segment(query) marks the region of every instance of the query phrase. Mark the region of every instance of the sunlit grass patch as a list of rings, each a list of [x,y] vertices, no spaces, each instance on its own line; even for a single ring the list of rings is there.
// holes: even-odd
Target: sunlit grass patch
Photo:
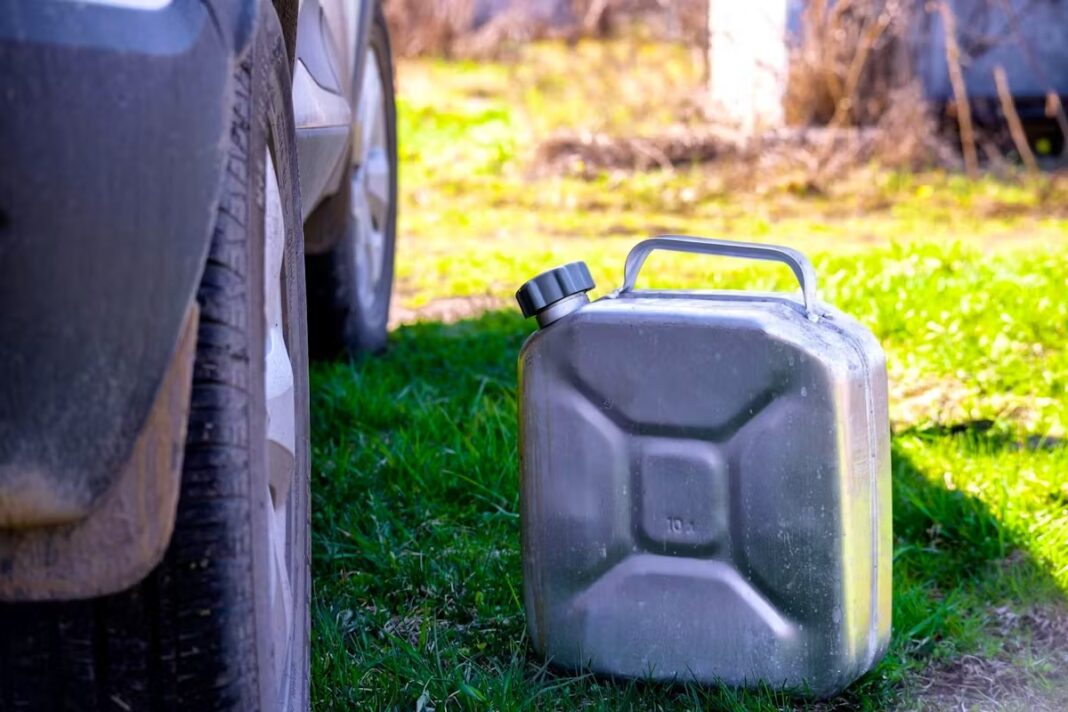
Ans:
[[[441,296],[507,293],[531,272],[552,263],[581,257],[596,261],[604,254],[614,263],[636,239],[655,233],[674,232],[788,244],[813,252],[855,253],[891,243],[963,243],[985,251],[1065,245],[1068,237],[1068,176],[1003,181],[988,177],[975,182],[942,170],[915,174],[864,167],[819,192],[798,191],[789,176],[765,176],[757,190],[737,178],[750,168],[730,162],[642,172],[611,172],[589,177],[537,174],[531,163],[538,141],[561,129],[645,133],[686,118],[666,95],[687,97],[699,88],[685,52],[672,47],[581,44],[575,50],[549,43],[530,46],[516,63],[452,63],[439,60],[407,60],[400,65],[401,227],[398,266],[400,302],[413,308]],[[628,90],[618,89],[625,76]]]
[[[471,297],[478,305],[505,308],[449,324],[425,323],[398,328],[385,356],[317,366],[313,371],[314,706],[318,709],[620,710],[941,709],[1067,709],[1068,549],[1068,271],[1068,181],[1061,177],[971,181],[949,172],[894,173],[869,165],[823,191],[798,190],[790,179],[742,189],[732,179],[744,167],[711,165],[586,177],[537,173],[530,163],[536,141],[558,130],[651,132],[681,115],[695,78],[687,57],[672,48],[530,46],[520,64],[419,61],[401,64],[402,223],[396,300],[417,317],[424,306]],[[582,258],[591,267],[599,296],[620,285],[625,254],[641,236],[669,231],[781,243],[803,248],[814,260],[823,298],[869,325],[886,349],[891,380],[894,496],[894,636],[885,661],[838,699],[814,705],[768,689],[754,692],[616,681],[558,673],[531,654],[525,634],[518,526],[515,358],[532,324],[521,319],[510,301],[519,284],[546,268]],[[797,288],[787,268],[688,255],[654,254],[639,286],[761,290]],[[597,78],[607,87],[626,80],[628,89],[610,108]]]
[[[459,709],[619,709],[627,706],[687,709],[697,703],[737,709],[778,709],[786,702],[776,695],[607,682],[587,677],[572,678],[544,670],[528,652],[521,609],[515,444],[514,357],[529,327],[514,314],[493,315],[451,326],[425,325],[402,328],[385,358],[319,368],[315,374],[315,540],[316,596],[315,682],[320,708],[406,708],[424,693],[439,705],[448,698]],[[853,708],[881,709],[912,694],[909,679],[932,664],[969,655],[999,655],[1003,642],[993,624],[1002,607],[1020,613],[1057,604],[1064,586],[1063,491],[1064,449],[1032,451],[1009,437],[974,431],[966,424],[959,434],[917,430],[895,438],[895,640],[888,659],[840,702]],[[1044,523],[1061,516],[1059,527]]]
[[[408,708],[421,697],[450,709],[691,709],[696,705],[722,709],[780,709],[804,704],[776,693],[611,682],[587,676],[571,677],[547,669],[528,651],[520,595],[514,358],[531,325],[511,310],[449,325],[423,324],[397,330],[385,357],[323,366],[314,372],[315,690],[321,709]],[[927,692],[962,675],[1002,671],[1004,687],[1056,706],[1066,697],[1062,668],[1048,663],[1066,652],[1033,621],[1064,622],[1064,594],[1068,589],[1068,447],[1042,429],[1064,421],[1066,367],[1064,306],[1048,297],[1068,276],[1068,261],[1054,251],[984,257],[974,250],[928,246],[874,250],[858,256],[821,255],[817,260],[827,296],[865,321],[887,346],[892,374],[906,365],[975,385],[973,404],[983,419],[929,420],[905,426],[894,436],[894,639],[881,665],[834,703],[842,710],[937,705]],[[642,275],[660,286],[789,288],[790,273],[770,268],[711,269],[699,260],[658,254]],[[1040,404],[1036,422],[1024,421],[989,398],[1015,391]]]

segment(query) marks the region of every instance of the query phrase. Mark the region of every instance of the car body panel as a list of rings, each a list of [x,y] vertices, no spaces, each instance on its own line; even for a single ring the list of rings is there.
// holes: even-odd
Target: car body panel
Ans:
[[[159,10],[18,0],[0,14],[0,155],[5,157],[0,179],[0,370],[6,375],[0,388],[0,526],[13,527],[66,523],[85,517],[114,482],[136,439],[176,346],[182,323],[199,281],[216,210],[233,89],[231,75],[239,41],[249,35],[241,12],[217,13],[198,0],[176,0]]]
[[[1,598],[13,600],[99,595],[128,585],[157,563],[168,539],[178,489],[162,486],[180,470],[181,446],[166,456],[140,457],[145,442],[175,442],[174,419],[157,418],[161,387],[191,357],[179,348],[179,337],[188,324],[220,200],[228,132],[233,121],[234,69],[251,39],[262,0],[172,0],[168,2],[11,0],[0,11],[0,258],[0,426],[0,571],[7,571]],[[301,48],[313,47],[302,60],[294,57],[296,114],[307,119],[299,125],[298,152],[307,213],[337,187],[349,164],[349,136],[362,56],[373,11],[372,0],[296,0],[279,9],[282,17],[315,19],[310,31],[289,27]],[[46,552],[52,564],[104,547],[122,564],[101,568],[101,575],[69,577],[59,589],[51,579],[19,575],[27,563],[11,552]],[[78,539],[72,532],[100,532],[100,520],[117,512],[108,502],[142,502],[148,484],[161,494],[150,507],[119,507],[126,545],[98,534]],[[169,385],[169,406],[181,401]],[[141,487],[130,497],[116,489]]]
[[[361,76],[373,11],[373,2],[356,0],[303,0],[300,7],[293,84],[293,97],[303,218],[307,219],[324,199],[337,192],[349,162],[351,130],[358,114],[355,110],[359,100],[360,82],[355,79]]]
[[[130,455],[118,471],[117,480],[89,515],[70,524],[9,529],[0,532],[0,601],[65,600],[108,594],[130,587],[145,577],[163,557],[174,530],[179,495],[199,319],[197,302],[192,303],[185,317],[180,340]]]

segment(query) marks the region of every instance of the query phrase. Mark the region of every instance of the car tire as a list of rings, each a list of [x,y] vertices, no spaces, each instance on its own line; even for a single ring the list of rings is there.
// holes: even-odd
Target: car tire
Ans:
[[[328,251],[306,257],[309,291],[309,332],[313,357],[327,358],[346,352],[351,354],[379,352],[386,347],[388,318],[393,282],[397,216],[397,132],[392,57],[387,26],[380,4],[376,2],[361,79],[362,83],[351,139],[351,164],[338,193],[324,200],[309,219],[308,231],[326,235],[325,242],[334,246]]]
[[[212,240],[197,298],[200,314],[180,496],[174,533],[162,562],[142,582],[118,594],[80,601],[4,604],[0,609],[0,710],[307,710],[309,702],[308,607],[310,597],[308,395],[303,247],[287,53],[272,3],[262,3],[256,36],[234,71],[235,95],[225,172]],[[286,384],[283,360],[288,359],[290,379]]]

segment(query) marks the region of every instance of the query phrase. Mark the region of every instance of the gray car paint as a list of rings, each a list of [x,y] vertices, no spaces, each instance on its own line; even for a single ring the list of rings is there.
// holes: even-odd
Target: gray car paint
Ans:
[[[0,389],[0,537],[14,537],[10,526],[25,529],[91,520],[105,494],[129,479],[122,476],[173,354],[201,273],[218,201],[233,92],[232,71],[251,37],[261,0],[175,0],[151,10],[100,4],[11,0],[0,9],[0,151],[5,160],[0,182],[0,369],[6,374]],[[314,68],[314,95],[345,107],[302,125],[297,144],[305,186],[305,217],[322,197],[337,189],[347,163],[348,135],[362,67],[373,0],[334,2],[307,0],[282,16],[316,18],[297,44],[312,48],[293,66]],[[159,546],[114,553],[142,571],[158,558]],[[94,583],[81,593],[101,593]],[[61,536],[48,545],[63,548]],[[339,49],[355,38],[347,53]],[[156,476],[170,476],[166,466]]]
[[[228,129],[232,65],[250,34],[251,19],[236,6],[218,14],[198,0],[176,0],[159,11],[142,11],[102,6],[13,0],[0,13],[0,156],[0,335],[0,527],[67,522],[86,516],[117,478],[157,392],[202,271],[222,175],[223,137]]]
[[[356,0],[301,0],[297,40],[297,58],[294,70],[294,107],[303,215],[306,220],[324,198],[337,192],[349,163],[349,141],[356,118],[362,72],[373,10],[373,2]]]

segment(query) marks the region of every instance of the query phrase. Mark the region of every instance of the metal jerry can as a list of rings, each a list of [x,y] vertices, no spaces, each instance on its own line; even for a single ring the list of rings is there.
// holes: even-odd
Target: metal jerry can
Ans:
[[[571,263],[534,277],[516,293],[525,316],[536,316],[540,328],[524,344],[519,359],[519,408],[524,599],[530,637],[536,651],[558,666],[626,677],[779,688],[820,696],[835,694],[872,667],[888,648],[891,617],[891,511],[889,434],[885,356],[872,334],[856,321],[817,300],[814,270],[801,252],[782,247],[684,237],[658,237],[641,242],[628,254],[622,288],[591,303],[585,293],[595,286],[584,263]],[[802,299],[783,293],[636,290],[640,266],[653,249],[778,261],[788,264],[800,282]]]

